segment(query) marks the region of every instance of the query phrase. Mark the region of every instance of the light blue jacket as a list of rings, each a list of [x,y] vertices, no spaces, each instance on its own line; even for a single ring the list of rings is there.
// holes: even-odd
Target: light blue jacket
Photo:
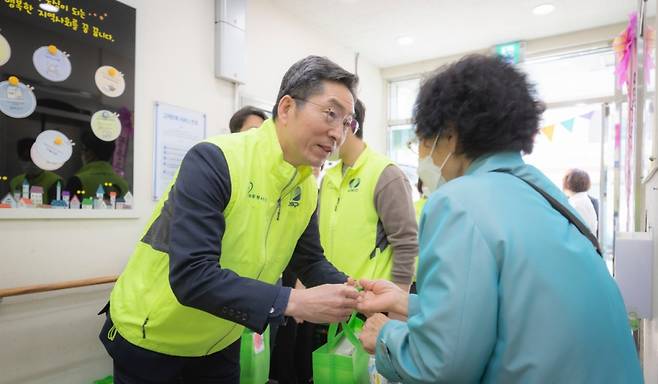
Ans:
[[[377,370],[390,380],[412,383],[641,383],[643,379],[622,299],[617,286],[590,242],[537,192],[515,176],[490,171],[501,168],[511,168],[514,174],[523,175],[553,196],[566,207],[571,207],[562,192],[534,167],[525,164],[519,153],[500,153],[475,160],[463,177],[452,180],[430,196],[420,220],[420,251],[418,273],[418,295],[410,295],[408,323],[391,320],[380,331],[376,348]]]

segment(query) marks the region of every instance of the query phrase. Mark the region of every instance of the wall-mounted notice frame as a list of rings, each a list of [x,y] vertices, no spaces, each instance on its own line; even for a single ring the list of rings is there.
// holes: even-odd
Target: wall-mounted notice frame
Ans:
[[[155,140],[153,190],[153,199],[157,201],[168,188],[186,153],[192,146],[206,138],[206,115],[203,113],[167,104],[155,102]]]

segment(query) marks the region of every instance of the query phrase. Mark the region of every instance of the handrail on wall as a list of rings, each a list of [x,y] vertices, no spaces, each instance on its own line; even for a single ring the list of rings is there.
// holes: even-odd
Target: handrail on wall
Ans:
[[[4,289],[0,289],[0,300],[5,297],[15,296],[35,293],[39,293],[60,290],[81,287],[103,284],[112,283],[117,280],[118,276],[104,276],[85,279],[64,281],[56,283],[32,285],[28,286]]]

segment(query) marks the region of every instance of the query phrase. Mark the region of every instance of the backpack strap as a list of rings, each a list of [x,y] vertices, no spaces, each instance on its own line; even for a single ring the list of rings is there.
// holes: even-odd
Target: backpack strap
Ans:
[[[520,176],[515,174],[509,169],[502,168],[493,170],[492,172],[506,173],[516,177],[523,181],[544,197],[554,209],[560,213],[572,224],[578,229],[580,233],[584,236],[591,242],[599,256],[603,257],[598,241],[596,238],[585,224],[567,208],[558,201],[552,196],[532,182]]]

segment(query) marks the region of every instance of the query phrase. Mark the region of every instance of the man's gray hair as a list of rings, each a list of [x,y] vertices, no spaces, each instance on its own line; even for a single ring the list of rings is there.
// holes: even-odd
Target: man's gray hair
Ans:
[[[323,81],[337,82],[346,86],[352,94],[356,101],[356,88],[358,84],[358,77],[344,69],[327,58],[318,56],[307,56],[291,66],[285,74],[282,80],[277,98],[272,113],[274,119],[276,119],[278,106],[279,102],[285,95],[289,95],[301,103],[306,99],[323,91]]]

